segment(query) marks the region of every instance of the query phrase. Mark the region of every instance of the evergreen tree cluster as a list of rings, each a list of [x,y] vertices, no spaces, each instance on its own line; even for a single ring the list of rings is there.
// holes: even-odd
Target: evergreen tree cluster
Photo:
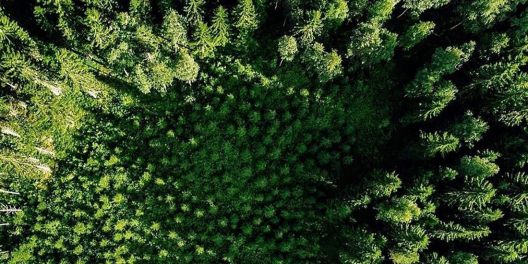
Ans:
[[[459,264],[528,263],[528,0],[26,0],[0,0],[0,262],[5,263],[226,263]]]

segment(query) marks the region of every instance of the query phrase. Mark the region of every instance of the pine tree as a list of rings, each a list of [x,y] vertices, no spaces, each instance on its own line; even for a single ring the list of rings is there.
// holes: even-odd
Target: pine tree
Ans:
[[[405,13],[408,9],[412,11],[410,12],[412,16],[417,17],[426,10],[434,8],[438,8],[448,4],[452,1],[450,0],[403,0],[403,4],[402,7],[405,8]]]
[[[421,211],[419,207],[413,202],[407,199],[403,198],[394,198],[388,203],[383,203],[379,206],[378,213],[376,217],[378,219],[386,222],[395,224],[404,223],[409,223],[420,215]]]
[[[342,230],[344,239],[346,238],[344,249],[339,252],[340,263],[347,263],[370,264],[381,263],[383,259],[381,249],[386,242],[383,238],[368,232],[361,228],[346,228]]]
[[[433,253],[427,256],[426,260],[427,262],[425,263],[434,264],[450,264],[450,263],[445,257],[437,255],[439,254],[435,252],[433,252]]]
[[[186,0],[186,4],[184,8],[184,10],[186,14],[186,18],[189,24],[193,24],[203,23],[203,18],[202,20],[203,12],[202,7],[205,3],[205,1],[203,0]]]
[[[443,80],[442,76],[455,72],[462,64],[468,60],[470,55],[474,49],[475,43],[471,42],[461,46],[460,48],[449,47],[445,49],[437,49],[433,55],[431,63],[419,71],[413,81],[405,88],[408,96],[419,101],[418,106],[418,112],[406,117],[411,120],[428,119],[438,115],[447,105],[450,101],[454,100],[457,89],[451,81]]]
[[[378,23],[362,23],[353,31],[350,43],[349,42],[346,56],[357,61],[357,67],[365,65],[366,67],[388,60],[393,56],[396,45],[397,34],[391,32],[384,28]]]
[[[28,3],[3,0],[0,15],[0,205],[0,212],[0,221],[2,246],[0,259],[13,263],[350,263],[360,264],[399,263],[463,264],[490,263],[524,264],[528,258],[527,186],[528,142],[527,73],[528,21],[527,0],[353,0],[310,1],[292,0],[239,0],[236,4],[216,1],[130,0],[39,0]]]
[[[321,11],[318,10],[314,11],[309,11],[308,16],[306,23],[303,25],[299,25],[296,30],[296,34],[294,34],[299,36],[300,43],[305,46],[311,44],[315,39],[317,37],[321,35],[323,28],[323,19]]]
[[[437,238],[446,242],[458,240],[467,241],[476,240],[488,236],[491,232],[488,227],[482,226],[475,226],[466,228],[460,225],[453,222],[440,222],[438,226],[436,226],[434,231],[432,235]]]
[[[466,144],[469,148],[473,147],[475,143],[481,140],[484,133],[488,130],[489,126],[485,121],[478,117],[474,117],[473,113],[471,111],[467,111],[455,124],[451,125],[449,129],[452,134]]]
[[[325,26],[330,30],[335,30],[342,25],[348,16],[349,10],[347,1],[343,0],[336,0],[331,2],[324,14],[324,20]]]
[[[200,59],[206,58],[212,56],[214,52],[215,44],[211,35],[209,26],[202,22],[198,22],[196,31],[194,34],[194,38],[195,42],[193,43],[194,49],[194,53],[198,54]]]
[[[425,149],[426,156],[430,157],[434,157],[435,155],[439,153],[443,156],[448,153],[457,150],[459,146],[459,139],[450,134],[446,132],[441,134],[437,132],[433,133],[425,133],[423,132],[419,135],[423,143],[422,143]]]
[[[338,76],[342,73],[343,69],[341,64],[342,62],[341,58],[336,51],[329,52],[325,52],[322,44],[316,42],[306,49],[303,55],[303,61],[309,66],[314,68],[320,82],[327,82]]]
[[[478,258],[474,254],[458,251],[454,252],[456,253],[451,254],[449,258],[452,263],[471,264],[478,264]]]
[[[453,47],[449,47],[445,49],[437,49],[433,55],[430,63],[418,72],[415,79],[405,88],[409,96],[415,97],[420,95],[432,93],[435,84],[440,81],[443,75],[451,74],[457,70],[461,65],[468,60],[470,55],[474,48],[475,43],[472,42],[465,44],[459,48]]]
[[[435,25],[433,22],[419,22],[414,24],[407,29],[406,32],[402,35],[398,41],[398,45],[402,47],[405,50],[409,50],[419,43],[434,31]]]
[[[461,158],[459,167],[457,169],[460,174],[472,178],[488,178],[498,173],[500,168],[493,162],[499,157],[499,154],[491,151],[487,151],[478,156],[473,157],[469,156],[465,156]]]
[[[382,25],[382,23],[389,19],[392,14],[394,8],[398,2],[398,0],[380,0],[382,1],[377,1],[368,7],[368,11],[369,19],[371,23],[378,24]]]
[[[320,82],[327,82],[342,74],[343,70],[341,57],[338,54],[336,50],[332,50],[331,52],[328,52],[324,55],[322,64],[320,67],[320,71],[319,78]]]
[[[196,80],[200,68],[199,66],[189,54],[184,51],[180,51],[180,55],[175,66],[175,77],[180,80],[183,81],[191,83],[192,82]]]
[[[449,205],[456,205],[459,210],[466,211],[470,211],[476,209],[480,209],[490,203],[492,199],[495,195],[496,191],[491,183],[481,178],[474,178],[464,177],[464,187],[460,190],[454,191],[446,193],[445,200]]]
[[[174,78],[174,74],[172,70],[163,62],[158,61],[154,61],[148,65],[151,73],[151,85],[157,90],[161,92],[166,92],[168,87],[172,84]]]
[[[183,20],[176,11],[171,9],[167,14],[164,19],[163,26],[163,35],[169,40],[170,46],[176,53],[180,48],[188,46],[187,33]]]
[[[476,0],[478,1],[465,1],[460,5],[458,6],[457,10],[462,16],[464,26],[471,32],[477,32],[483,29],[489,28],[496,20],[500,19],[501,13],[510,11],[511,9],[515,8],[519,1],[500,0],[496,0],[488,1]]]
[[[108,26],[103,23],[100,12],[96,9],[92,8],[86,10],[87,17],[85,22],[86,26],[90,28],[89,38],[91,39],[91,46],[98,48],[103,49],[107,47],[112,44],[115,40],[115,34],[112,34]]]
[[[429,238],[426,234],[426,231],[418,225],[405,225],[397,229],[392,235],[394,242],[394,248],[389,250],[389,255],[391,259],[394,263],[415,263],[419,261],[419,253],[426,249],[429,244]]]
[[[419,115],[425,120],[430,119],[434,117],[439,115],[442,110],[447,107],[448,103],[455,99],[455,96],[458,91],[452,82],[448,81],[440,81],[434,92],[430,95],[427,101],[420,106],[421,110]]]
[[[216,46],[224,46],[228,43],[230,35],[229,28],[229,24],[228,15],[226,10],[223,6],[219,6],[215,11],[213,19],[213,23],[211,27],[213,36],[214,42]]]
[[[397,191],[401,186],[401,181],[398,176],[395,172],[389,173],[379,170],[375,170],[372,174],[371,178],[368,179],[366,184],[365,184],[368,190],[374,198],[385,197],[389,197],[393,193]]]
[[[281,65],[283,61],[292,61],[298,51],[296,39],[294,37],[290,36],[283,36],[283,37],[279,39],[278,45],[278,49],[281,59],[281,61],[279,65]]]
[[[257,29],[258,25],[258,19],[257,14],[255,10],[255,7],[252,0],[239,0],[239,2],[235,9],[235,13],[234,14],[237,19],[235,26],[242,34],[252,34],[253,31]]]

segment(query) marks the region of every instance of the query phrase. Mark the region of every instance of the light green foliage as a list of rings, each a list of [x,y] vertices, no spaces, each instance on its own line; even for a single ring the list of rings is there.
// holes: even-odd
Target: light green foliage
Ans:
[[[95,9],[87,9],[86,12],[87,17],[85,22],[90,29],[90,37],[92,41],[91,45],[100,48],[104,48],[108,46],[112,42],[113,38],[110,34],[110,29],[101,21],[102,19],[100,13]]]
[[[440,81],[434,91],[434,92],[430,94],[429,101],[427,101],[420,106],[420,116],[425,120],[430,119],[434,117],[439,115],[443,109],[447,107],[448,103],[455,99],[455,96],[458,91],[452,82],[448,81]]]
[[[491,36],[490,46],[489,49],[490,53],[495,54],[500,54],[502,50],[508,47],[509,45],[510,39],[507,35],[503,33],[504,34],[498,34]]]
[[[455,205],[460,210],[466,210],[470,211],[476,209],[481,209],[485,206],[490,203],[496,192],[491,183],[481,178],[473,178],[465,177],[464,182],[464,186],[459,190],[451,192],[446,193],[445,199],[449,205]]]
[[[449,262],[445,257],[441,256],[440,256],[435,252],[431,254],[427,258],[427,263],[434,264],[449,264]]]
[[[291,36],[283,36],[283,37],[279,39],[278,46],[278,50],[281,57],[281,62],[282,60],[287,61],[292,61],[297,53],[298,52],[297,43],[295,38]]]
[[[516,173],[506,173],[504,177],[504,182],[501,183],[501,190],[508,192],[503,197],[503,202],[507,204],[508,208],[512,211],[521,213],[525,212],[528,207],[528,204],[526,200],[526,191],[528,188],[528,180],[524,172],[518,172]],[[519,232],[524,234],[528,232],[528,226],[520,219],[514,219],[513,225],[517,230]],[[509,192],[513,190],[513,192]]]
[[[402,35],[398,41],[398,45],[402,47],[405,50],[409,50],[424,39],[434,31],[435,25],[433,22],[419,22],[415,24],[408,28],[404,34]]]
[[[215,46],[215,42],[211,34],[210,29],[208,25],[202,22],[198,22],[196,30],[194,34],[194,38],[195,42],[193,43],[194,49],[194,53],[198,55],[201,59],[212,56],[214,51]]]
[[[379,237],[373,235],[362,229],[355,229],[344,230],[342,231],[347,233],[348,240],[345,242],[346,246],[343,251],[339,251],[339,256],[343,263],[355,263],[362,264],[379,263],[383,260],[381,248],[385,243],[385,241]]]
[[[378,23],[362,23],[353,32],[350,43],[348,44],[347,57],[354,59],[360,66],[369,66],[390,59],[393,55],[396,44],[397,34],[391,32],[384,28]]]
[[[319,82],[327,82],[338,76],[342,73],[342,60],[336,51],[329,52],[325,52],[322,44],[316,42],[307,49],[303,55],[303,59],[307,65],[311,68],[313,67],[317,74]]]
[[[251,34],[258,26],[258,19],[254,4],[252,0],[240,0],[235,10],[234,14],[237,19],[235,23],[235,27],[240,30],[244,34]]]
[[[498,262],[509,263],[514,263],[517,261],[521,261],[528,252],[528,243],[524,240],[505,240],[507,241],[502,241],[494,243],[491,247],[491,251],[486,253],[486,259],[490,259]]]
[[[365,14],[364,13],[369,5],[369,1],[367,0],[358,0],[356,1],[349,1],[349,13],[351,18],[357,19],[361,16]]]
[[[186,18],[191,24],[195,24],[200,22],[204,23],[202,22],[203,12],[202,7],[205,3],[205,1],[203,0],[185,0],[186,4],[184,10],[186,14]]]
[[[199,66],[190,55],[183,51],[184,52],[180,52],[179,58],[175,66],[175,77],[180,80],[183,81],[188,82],[192,82],[196,80],[200,68]]]
[[[466,228],[460,225],[453,222],[441,222],[435,229],[433,236],[438,238],[447,242],[457,240],[476,240],[483,237],[490,235],[490,230],[486,227],[475,226],[470,228]]]
[[[139,90],[144,93],[149,93],[151,89],[151,87],[148,79],[145,73],[140,65],[136,65],[136,66],[134,69],[134,81],[138,86]]]
[[[419,260],[419,254],[415,252],[395,251],[390,251],[390,257],[394,264],[410,264],[417,263]]]
[[[389,19],[392,13],[395,6],[399,1],[400,0],[381,0],[375,2],[371,5],[368,8],[368,15],[369,13],[371,23],[377,24],[379,23],[380,24],[386,20]]]
[[[349,11],[348,2],[344,0],[336,0],[332,2],[331,1],[330,5],[324,15],[325,26],[329,28],[331,30],[335,30],[344,23],[345,19],[348,17]]]
[[[393,249],[389,250],[390,257],[394,263],[414,263],[418,262],[419,258],[419,253],[428,248],[429,242],[429,238],[426,234],[426,231],[421,227],[417,225],[405,225],[398,230],[398,231],[394,233],[395,244]]]
[[[427,133],[421,132],[420,136],[422,143],[426,150],[427,156],[432,157],[439,153],[443,156],[448,153],[457,150],[459,146],[459,139],[450,134],[446,132],[442,133]]]
[[[395,172],[388,173],[378,170],[372,174],[372,178],[369,182],[368,187],[369,191],[374,197],[378,197],[389,196],[396,191],[401,187],[401,181],[398,177]]]
[[[468,60],[470,55],[474,48],[475,43],[471,42],[466,44],[465,44],[459,48],[453,47],[449,47],[445,49],[437,49],[433,55],[431,61],[431,63],[417,73],[416,77],[406,88],[408,95],[415,97],[430,94],[434,92],[434,87],[441,79],[443,75],[451,74],[461,66],[465,62]]]
[[[407,10],[411,10],[411,14],[414,16],[418,16],[425,11],[429,9],[442,7],[442,6],[446,5],[452,1],[450,0],[403,0],[403,5],[401,6]]]
[[[337,52],[336,50],[332,50],[331,52],[327,52],[323,57],[323,60],[319,66],[319,70],[320,74],[319,78],[321,82],[325,82],[329,81],[342,74],[343,69],[342,68],[342,61],[341,57]]]
[[[408,223],[420,216],[421,211],[419,207],[413,202],[407,199],[403,198],[393,198],[390,203],[384,203],[380,205],[378,213],[376,217],[377,219],[391,223],[397,224],[402,223]]]
[[[165,38],[169,40],[170,45],[177,53],[178,49],[179,49],[188,45],[187,35],[187,31],[181,17],[180,17],[176,11],[170,10],[167,14],[164,19],[163,26],[163,34]]]
[[[478,257],[473,254],[459,251],[457,251],[450,256],[450,261],[454,263],[469,264],[477,264],[479,263],[477,258]]]
[[[528,135],[528,73],[528,13],[526,0],[356,0],[267,0],[208,1],[138,0],[50,0],[22,1],[4,0],[0,8],[0,263],[215,263],[458,264],[497,263],[525,264],[528,259]]]
[[[488,28],[497,21],[501,19],[500,15],[504,12],[510,11],[510,9],[515,7],[517,1],[503,0],[478,0],[474,1],[464,1],[464,3],[458,7],[457,11],[461,14],[461,18],[464,22],[465,26],[472,32],[477,32],[483,29]]]
[[[481,140],[484,133],[488,130],[489,126],[485,121],[478,117],[474,117],[473,112],[469,111],[464,114],[464,115],[458,122],[451,126],[450,130],[453,135],[460,139],[469,147],[473,147],[475,143]]]
[[[471,42],[463,45],[459,48],[451,47],[444,49],[437,49],[432,57],[431,63],[419,71],[416,75],[415,79],[405,87],[407,95],[413,98],[422,99],[426,103],[419,103],[417,107],[417,113],[406,117],[413,121],[422,120],[426,120],[439,115],[442,110],[446,107],[448,103],[455,99],[457,90],[452,81],[444,80],[443,76],[455,72],[462,64],[468,60],[470,55],[474,49],[475,43]]]
[[[310,11],[307,16],[306,23],[298,26],[296,30],[296,35],[299,39],[301,44],[306,46],[310,44],[322,33],[323,27],[323,19],[321,11],[317,10],[315,11]]]
[[[211,27],[213,36],[214,44],[220,46],[224,46],[228,43],[230,35],[229,30],[229,24],[228,15],[226,10],[223,6],[219,6],[215,11],[213,19],[213,23]]]
[[[499,168],[493,161],[499,156],[495,153],[490,153],[487,155],[482,157],[478,156],[472,157],[466,156],[462,157],[458,170],[461,175],[469,176],[471,178],[487,178],[493,176],[499,172]]]

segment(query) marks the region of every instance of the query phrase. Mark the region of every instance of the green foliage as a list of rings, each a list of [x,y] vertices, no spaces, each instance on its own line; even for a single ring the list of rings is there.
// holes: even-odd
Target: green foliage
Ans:
[[[389,196],[393,193],[397,191],[397,189],[401,187],[401,181],[398,177],[395,172],[390,173],[386,173],[380,170],[378,170],[373,173],[372,179],[369,179],[368,186],[369,192],[375,197],[380,197]]]
[[[350,43],[348,44],[347,57],[354,59],[360,65],[370,66],[383,61],[389,60],[393,55],[396,44],[397,34],[391,32],[384,28],[383,29],[379,23],[370,23],[362,23],[353,32]]]
[[[219,46],[224,46],[228,43],[230,35],[229,28],[229,24],[228,15],[226,10],[223,6],[219,6],[215,11],[213,19],[213,23],[211,27],[213,35],[214,43]]]
[[[475,43],[471,42],[463,45],[459,48],[451,47],[444,49],[437,49],[433,55],[431,63],[419,71],[413,81],[405,88],[408,96],[425,102],[418,103],[418,112],[406,118],[415,119],[419,119],[426,120],[439,115],[442,110],[446,107],[448,103],[455,99],[455,95],[457,90],[454,84],[450,81],[442,79],[444,75],[453,74],[462,64],[468,60],[470,55],[474,49]]]
[[[348,16],[349,10],[348,4],[347,1],[343,0],[336,0],[332,2],[331,2],[329,7],[325,13],[324,16],[325,26],[329,28],[331,30],[335,30],[344,23],[344,22]]]
[[[462,252],[458,251],[453,254],[450,257],[451,262],[455,263],[468,264],[478,264],[478,261],[477,256],[474,255],[470,253]]]
[[[478,117],[474,117],[472,112],[468,110],[460,120],[451,126],[450,129],[451,133],[465,143],[469,148],[473,147],[475,143],[481,140],[484,133],[488,130],[489,126],[485,121]]]
[[[405,50],[409,50],[411,49],[420,42],[433,32],[435,25],[433,22],[420,22],[410,26],[407,30],[401,37],[398,44]]]
[[[311,65],[308,67],[313,67],[317,75],[320,82],[327,82],[338,76],[342,73],[343,69],[341,64],[342,60],[339,54],[334,50],[331,52],[325,52],[322,44],[316,42],[312,46],[308,47],[303,55],[303,59],[307,65]]]
[[[396,224],[401,223],[408,223],[419,216],[421,212],[420,208],[413,202],[407,199],[403,198],[394,198],[388,203],[384,203],[380,205],[378,213],[376,218],[383,221]]]
[[[278,50],[281,57],[281,61],[292,61],[298,51],[296,39],[294,37],[290,36],[283,36],[283,37],[279,39],[278,46]]]
[[[403,0],[403,4],[402,6],[407,10],[411,10],[412,17],[413,16],[418,16],[425,11],[429,9],[432,9],[441,7],[450,3],[452,1],[450,0]]]
[[[209,26],[202,22],[198,22],[196,30],[194,36],[195,41],[193,44],[194,48],[194,52],[202,59],[208,57],[213,56],[215,46],[215,42],[211,34]]]
[[[466,177],[464,181],[464,187],[460,190],[446,193],[446,197],[445,198],[448,204],[453,205],[457,205],[458,210],[466,210],[470,211],[476,209],[480,209],[491,202],[491,200],[495,195],[495,191],[491,183],[483,179],[479,178],[472,178]]]
[[[434,133],[427,133],[421,132],[420,136],[423,145],[425,149],[425,152],[428,157],[433,157],[439,153],[443,156],[448,153],[457,150],[459,146],[459,139],[450,134],[446,132],[441,134],[436,132]]]
[[[419,254],[415,252],[409,252],[395,251],[391,251],[390,254],[390,259],[396,264],[410,264],[415,263],[419,261]]]
[[[505,13],[509,11],[517,5],[519,1],[500,0],[496,0],[486,1],[479,0],[475,1],[464,1],[464,3],[458,7],[458,11],[463,17],[465,25],[469,30],[473,32],[477,32],[483,29],[490,27],[496,21],[501,19],[501,13]]]
[[[306,24],[297,26],[296,33],[300,41],[300,43],[306,46],[314,42],[315,38],[322,34],[323,26],[323,20],[322,13],[318,10],[316,11],[310,11],[307,16],[309,17],[306,20]]]
[[[0,6],[0,255],[1,263],[262,263],[434,264],[525,263],[528,259],[528,126],[528,73],[528,13],[526,0],[360,0],[302,1],[298,0],[178,1],[57,0],[5,1]]]
[[[235,27],[239,29],[242,34],[249,34],[253,32],[258,26],[258,19],[254,4],[253,4],[252,0],[240,0],[235,10],[235,16],[237,17],[237,21],[234,23]]]
[[[175,76],[178,79],[182,81],[191,82],[195,81],[197,77],[200,68],[199,67],[198,63],[196,63],[192,57],[184,51],[179,53],[179,58],[175,66],[177,70]]]
[[[476,240],[486,236],[490,234],[490,230],[486,227],[476,226],[468,228],[462,226],[453,222],[446,222],[448,223],[441,222],[439,226],[437,226],[433,234],[436,237],[441,240],[448,241],[446,242],[457,240],[465,240],[467,241],[472,240]]]
[[[167,14],[164,19],[163,26],[163,31],[164,35],[169,41],[171,47],[177,52],[179,49],[188,45],[187,35],[187,31],[183,22],[183,17],[179,16],[177,12],[171,9]]]
[[[202,7],[205,3],[205,1],[203,0],[185,0],[186,4],[184,8],[184,11],[186,14],[187,21],[194,24],[200,22],[202,22],[203,12]]]
[[[480,156],[470,157],[466,156],[462,157],[458,170],[461,175],[467,176],[471,178],[486,178],[496,174],[499,172],[499,167],[492,162],[498,157],[498,153],[489,152],[481,158]]]

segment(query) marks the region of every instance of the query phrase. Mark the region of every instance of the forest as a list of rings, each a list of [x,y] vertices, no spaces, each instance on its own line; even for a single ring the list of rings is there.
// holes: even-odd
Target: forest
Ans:
[[[73,264],[117,263],[352,264],[528,264],[528,0],[0,0],[0,263]]]

